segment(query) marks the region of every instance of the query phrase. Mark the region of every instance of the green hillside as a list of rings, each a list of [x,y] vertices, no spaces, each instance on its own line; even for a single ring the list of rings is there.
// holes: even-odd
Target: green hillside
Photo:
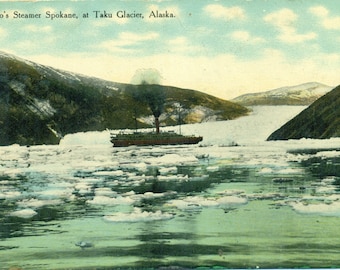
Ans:
[[[269,136],[268,140],[279,140],[296,139],[305,138],[324,139],[334,137],[340,137],[340,85],[324,96],[320,98],[294,118],[288,122]]]
[[[152,114],[150,110],[145,104],[136,101],[128,92],[129,84],[116,83],[59,70],[29,62],[4,53],[0,53],[0,145],[19,144],[23,145],[46,144],[57,144],[64,135],[77,132],[110,129],[136,128],[136,120],[139,128],[153,126],[144,119]],[[161,86],[166,96],[164,112],[161,118],[161,126],[177,124],[178,112],[175,108],[176,103],[181,105],[181,123],[191,123],[212,120],[220,120],[233,119],[247,114],[249,110],[244,107],[197,91],[177,88],[168,86]],[[195,118],[196,107],[206,112]]]

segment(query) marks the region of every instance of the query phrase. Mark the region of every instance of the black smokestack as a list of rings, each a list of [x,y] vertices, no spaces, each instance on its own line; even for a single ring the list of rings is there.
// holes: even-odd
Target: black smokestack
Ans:
[[[147,104],[155,118],[156,133],[159,133],[159,117],[163,111],[164,107],[165,99],[165,95],[164,88],[160,85],[161,79],[161,75],[157,70],[153,69],[144,69],[142,70],[137,70],[133,78],[132,79],[132,83],[136,85],[135,90],[133,93],[133,97],[138,101]]]

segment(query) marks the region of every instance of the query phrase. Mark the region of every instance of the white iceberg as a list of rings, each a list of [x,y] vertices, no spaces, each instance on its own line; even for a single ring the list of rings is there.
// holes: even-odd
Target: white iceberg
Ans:
[[[28,208],[26,209],[18,210],[11,213],[10,212],[10,216],[22,218],[27,219],[31,218],[36,215],[37,215],[37,212],[32,209]]]
[[[91,204],[104,205],[120,205],[124,204],[124,205],[128,204],[133,204],[135,201],[129,197],[124,197],[120,196],[116,198],[112,198],[107,196],[99,195],[100,196],[96,196],[91,200],[87,200],[87,203]]]
[[[106,215],[102,218],[106,221],[113,222],[130,222],[128,223],[135,222],[148,222],[153,221],[168,220],[173,218],[174,216],[173,215],[168,213],[164,213],[159,210],[155,212],[142,211],[142,209],[140,208],[134,208],[133,212],[131,213],[117,213],[110,215]]]

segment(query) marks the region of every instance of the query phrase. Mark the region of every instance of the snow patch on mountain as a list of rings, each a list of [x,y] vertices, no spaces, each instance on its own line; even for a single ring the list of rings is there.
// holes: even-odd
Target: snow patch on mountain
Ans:
[[[187,123],[201,123],[220,120],[217,115],[217,111],[211,109],[204,106],[199,105],[197,106],[192,107],[194,108],[187,109],[181,108],[180,115],[180,117],[178,112],[174,111],[174,110],[162,113],[159,119],[162,122],[166,121],[167,118],[169,118],[176,122],[179,122],[179,117]],[[149,125],[153,125],[154,123],[154,118],[153,114],[148,116],[138,118],[138,121],[145,123]]]
[[[216,121],[217,119],[216,112],[213,110],[209,108],[202,106],[195,106],[195,107],[187,111],[185,119],[187,123],[199,123],[212,121]]]
[[[283,87],[263,92],[246,94],[235,98],[232,101],[245,105],[306,105],[310,104],[334,88],[320,83],[314,82],[308,82],[310,83],[299,84],[301,85]]]
[[[47,117],[53,116],[56,111],[50,104],[49,100],[40,100],[36,98],[28,96],[26,93],[25,89],[25,85],[23,83],[13,80],[8,83],[8,84],[13,91],[17,94],[21,96],[26,102],[26,105],[29,110],[38,115],[43,119]]]
[[[17,94],[21,95],[25,95],[25,85],[23,83],[13,80],[8,83],[8,84],[12,90],[16,92]]]
[[[302,98],[306,97],[310,97],[315,95],[319,95],[320,96],[325,94],[330,91],[332,87],[322,84],[315,82],[308,82],[310,83],[306,83],[295,86],[283,87],[269,91],[263,93],[263,95],[268,96],[285,96],[289,95],[289,96]]]
[[[33,112],[43,118],[53,116],[56,111],[50,104],[51,103],[47,100],[39,100],[35,98],[34,98],[31,104],[27,105],[28,108]]]

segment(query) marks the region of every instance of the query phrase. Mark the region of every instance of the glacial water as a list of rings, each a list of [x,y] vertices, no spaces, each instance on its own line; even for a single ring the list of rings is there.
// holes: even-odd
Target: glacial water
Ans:
[[[59,146],[33,146],[29,147],[14,145],[0,148],[0,269],[67,269],[168,268],[309,268],[340,267],[340,139],[318,140],[305,139],[276,142],[265,142],[266,137],[274,130],[299,112],[304,107],[281,106],[277,107],[255,107],[252,115],[231,121],[215,122],[181,126],[183,133],[203,135],[204,139],[199,145],[114,148],[109,144],[109,131],[67,135]]]

